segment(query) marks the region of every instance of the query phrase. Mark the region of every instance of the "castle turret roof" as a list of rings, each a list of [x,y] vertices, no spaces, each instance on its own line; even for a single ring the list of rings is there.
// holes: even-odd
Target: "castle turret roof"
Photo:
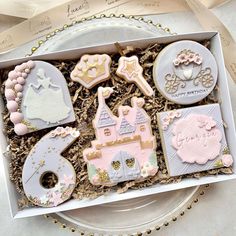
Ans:
[[[105,106],[103,106],[99,115],[98,124],[97,122],[97,127],[100,128],[110,126],[116,125],[116,121],[112,118],[112,116],[109,112],[108,110],[109,108]]]
[[[143,113],[141,109],[138,109],[136,114],[136,118],[135,123],[136,124],[146,123],[148,121],[147,118]]]
[[[123,117],[120,125],[119,132],[120,135],[125,134],[131,133],[135,132],[135,127],[133,126]]]

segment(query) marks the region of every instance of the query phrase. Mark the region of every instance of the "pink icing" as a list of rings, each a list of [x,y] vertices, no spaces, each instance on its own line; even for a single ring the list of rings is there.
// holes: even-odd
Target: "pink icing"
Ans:
[[[22,69],[21,65],[19,65],[15,67],[15,71],[20,72]]]
[[[28,130],[27,126],[21,123],[19,123],[14,126],[14,130],[17,135],[23,135],[27,133],[28,131]]]
[[[25,78],[21,77],[18,77],[17,80],[18,83],[22,85],[25,83]]]
[[[28,68],[24,70],[26,72],[24,73],[28,73],[26,74],[30,73],[30,68],[29,70]]]
[[[99,105],[93,124],[97,138],[91,142],[92,147],[84,150],[83,153],[84,160],[97,169],[106,171],[112,178],[112,163],[116,162],[120,163],[121,167],[116,173],[121,175],[118,180],[110,179],[105,182],[98,182],[97,177],[91,178],[92,184],[105,184],[114,183],[141,177],[145,177],[156,174],[158,167],[150,163],[149,157],[154,154],[155,146],[156,148],[155,138],[152,134],[150,122],[150,118],[142,107],[145,101],[141,98],[133,97],[131,101],[131,106],[118,106],[118,116],[115,116],[106,104],[105,99],[109,97],[113,90],[110,88],[106,88],[98,87],[98,97]],[[129,157],[135,159],[135,167],[127,167],[128,165],[123,160]],[[146,168],[144,176],[140,172],[145,163],[149,164],[151,168]],[[136,177],[133,176],[132,168],[136,168]]]
[[[192,163],[205,164],[207,161],[215,159],[220,153],[221,147],[221,143],[222,135],[220,130],[216,127],[216,123],[213,118],[205,115],[191,114],[184,118],[180,119],[174,123],[174,126],[172,132],[173,135],[172,142],[173,147],[177,150],[177,154],[183,162]]]
[[[224,166],[226,167],[230,167],[233,163],[233,157],[229,154],[225,154],[221,157],[223,158],[221,159]]]
[[[18,105],[17,102],[13,101],[8,101],[7,103],[7,107],[10,112],[14,112],[18,109]]]
[[[13,87],[14,84],[12,80],[8,79],[7,79],[5,83],[5,87],[8,89]]]
[[[22,92],[18,92],[17,95],[18,98],[22,98],[23,96]]]
[[[10,71],[8,75],[8,78],[11,80],[16,79],[17,75],[16,71],[12,70],[14,71]]]
[[[21,76],[24,78],[26,78],[28,76],[27,73],[23,72],[22,72]]]
[[[23,86],[19,84],[16,84],[15,87],[14,87],[16,92],[21,92],[23,90]]]
[[[7,100],[14,100],[15,98],[15,94],[14,90],[10,89],[6,89],[5,92],[5,96]]]
[[[26,125],[21,123],[20,123],[23,119],[23,114],[17,111],[19,108],[19,104],[20,100],[23,96],[23,86],[27,77],[30,72],[31,69],[35,67],[35,62],[31,61],[26,62],[20,65],[16,66],[14,70],[9,72],[8,74],[8,78],[5,83],[5,95],[7,102],[7,107],[10,113],[10,120],[15,124],[14,129],[17,135],[23,135],[27,133],[28,129]]]
[[[31,60],[26,63],[27,65],[30,69],[34,68],[35,64],[35,62]]]
[[[11,112],[10,119],[14,124],[20,123],[23,119],[23,114],[19,112],[13,112],[12,114]]]

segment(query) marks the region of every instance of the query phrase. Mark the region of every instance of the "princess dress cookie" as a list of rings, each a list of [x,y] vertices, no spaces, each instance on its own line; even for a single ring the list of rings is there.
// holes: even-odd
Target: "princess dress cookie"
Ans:
[[[87,163],[89,179],[92,184],[97,185],[113,185],[123,181],[146,178],[146,177],[155,175],[157,173],[158,169],[155,150],[156,148],[156,143],[155,138],[152,133],[149,117],[142,107],[144,104],[144,99],[135,97],[132,98],[132,107],[128,106],[120,106],[118,109],[118,117],[113,114],[106,104],[105,101],[113,91],[113,89],[108,87],[107,88],[99,87],[98,90],[98,99],[99,105],[93,124],[96,136],[96,140],[91,141],[92,147],[84,150],[83,155],[84,159]]]
[[[44,207],[53,207],[58,205],[69,199],[75,187],[76,179],[76,175],[73,167],[69,161],[61,156],[62,152],[79,137],[79,132],[72,128],[68,127],[65,128],[61,127],[57,127],[56,129],[50,132],[42,138],[39,141],[33,148],[27,157],[23,167],[22,176],[22,180],[24,191],[28,199],[36,205]],[[43,186],[42,181],[43,177],[49,173],[53,173],[57,178],[57,182],[53,188],[47,188]]]
[[[145,79],[142,74],[143,70],[143,69],[139,63],[138,57],[137,56],[133,56],[129,57],[121,56],[118,62],[118,67],[116,73],[119,76],[123,78],[128,82],[133,82],[137,85],[144,95],[148,96],[152,96],[154,92],[150,85],[149,85]]]
[[[74,69],[71,73],[71,79],[76,82],[78,82],[85,87],[89,89],[100,83],[109,79],[110,77],[110,70],[111,58],[107,54],[103,54],[99,55],[100,54],[97,54],[93,55],[83,55],[80,60],[77,64]]]
[[[232,165],[233,159],[228,150],[224,131],[220,108],[218,104],[213,104],[209,105],[199,106],[159,113],[158,118],[163,149],[167,165],[169,175],[174,176],[203,171],[225,166],[228,167]]]
[[[65,79],[61,72],[55,67],[48,63],[41,61],[29,61],[15,67],[13,71],[9,72],[8,78],[5,83],[5,95],[7,102],[7,107],[10,113],[10,119],[14,125],[14,130],[16,134],[21,135],[38,130],[55,126],[75,121],[75,117],[70,96]]]
[[[153,78],[157,88],[162,95],[169,100],[179,104],[193,104],[205,98],[214,88],[217,82],[218,68],[214,57],[208,49],[202,45],[196,42],[187,40],[183,40],[171,44],[164,48],[155,60],[153,70]]]

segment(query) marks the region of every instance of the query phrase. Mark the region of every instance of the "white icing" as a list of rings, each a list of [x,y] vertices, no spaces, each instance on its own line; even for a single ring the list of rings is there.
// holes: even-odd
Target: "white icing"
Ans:
[[[51,78],[46,76],[44,69],[39,68],[37,72],[37,80],[38,84],[34,84],[30,83],[28,88],[25,94],[23,105],[26,109],[26,118],[31,119],[40,119],[48,123],[57,123],[67,118],[71,110],[65,103],[63,95],[63,91],[61,87],[52,83]]]

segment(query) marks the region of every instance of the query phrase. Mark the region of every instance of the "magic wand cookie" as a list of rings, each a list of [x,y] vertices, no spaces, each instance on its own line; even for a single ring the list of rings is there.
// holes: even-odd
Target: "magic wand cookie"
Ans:
[[[143,76],[142,71],[143,73],[143,69],[142,67],[139,63],[138,57],[136,56],[134,56],[128,57],[123,56],[119,58],[117,72],[116,70],[116,74],[124,79],[128,82],[130,83],[133,82],[137,85],[144,95],[148,96],[152,96],[154,92],[150,85],[148,83]]]

